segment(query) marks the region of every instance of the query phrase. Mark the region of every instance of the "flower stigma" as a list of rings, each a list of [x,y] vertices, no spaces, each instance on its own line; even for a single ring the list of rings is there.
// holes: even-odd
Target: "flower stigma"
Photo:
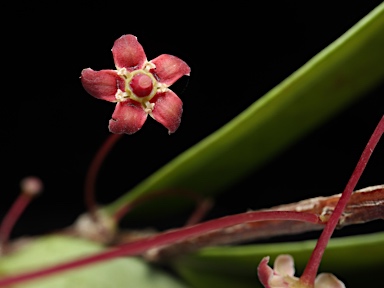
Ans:
[[[139,102],[148,109],[152,110],[154,105],[149,105],[146,103],[154,97],[158,90],[161,92],[165,92],[167,90],[165,86],[158,82],[155,78],[148,70],[152,69],[156,67],[153,63],[148,62],[143,69],[136,70],[130,73],[126,68],[121,68],[117,70],[117,74],[123,77],[125,81],[125,92],[118,89],[115,96],[118,102],[123,102],[129,99]]]
[[[138,73],[131,79],[130,83],[130,87],[132,91],[136,96],[141,97],[145,97],[149,95],[152,91],[153,89],[153,85],[152,80],[148,75],[144,74]]]

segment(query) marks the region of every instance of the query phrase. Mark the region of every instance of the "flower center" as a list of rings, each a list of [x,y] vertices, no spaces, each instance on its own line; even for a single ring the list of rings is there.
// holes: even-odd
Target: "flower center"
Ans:
[[[131,88],[133,93],[138,97],[145,97],[149,95],[152,91],[153,87],[153,83],[151,78],[148,75],[139,73],[135,75],[134,75],[129,84]]]

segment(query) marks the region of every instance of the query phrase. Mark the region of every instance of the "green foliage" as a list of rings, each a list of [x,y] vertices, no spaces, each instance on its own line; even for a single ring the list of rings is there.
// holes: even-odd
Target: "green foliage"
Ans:
[[[257,266],[263,257],[267,256],[271,257],[269,264],[273,265],[274,258],[280,254],[291,254],[295,260],[296,275],[300,276],[316,242],[312,240],[290,243],[248,245],[233,247],[217,247],[207,248],[193,254],[185,256],[174,262],[175,269],[195,287],[203,288],[214,287],[228,288],[233,287],[241,288],[262,287],[257,277]],[[384,262],[384,232],[375,234],[345,237],[331,239],[323,258],[322,264],[319,272],[329,272],[334,274],[345,283],[347,287],[365,287],[366,283],[380,283],[382,266]],[[357,252],[364,251],[364,253]]]

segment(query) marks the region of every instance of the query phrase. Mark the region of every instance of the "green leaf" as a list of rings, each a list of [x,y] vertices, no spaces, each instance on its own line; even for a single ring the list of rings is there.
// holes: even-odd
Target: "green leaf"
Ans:
[[[214,195],[240,180],[293,144],[306,134],[362,97],[384,79],[384,2],[338,39],[314,57],[307,63],[226,125],[183,153],[143,181],[116,201],[108,206],[107,210],[112,213],[121,207],[144,194],[163,189],[184,189],[206,195]],[[169,204],[162,214],[172,212]],[[174,202],[178,208],[183,208],[180,202]]]
[[[85,287],[100,288],[112,287],[169,288],[183,288],[187,287],[161,271],[153,268],[143,261],[137,258],[120,258],[114,260],[101,263],[86,267],[59,273],[43,279],[38,279],[18,285],[17,287],[34,288],[32,287],[45,288]],[[22,272],[31,269],[36,269],[65,261],[72,260],[78,257],[93,254],[104,249],[95,243],[79,239],[61,236],[45,236],[34,240],[30,243],[16,252],[0,258],[0,275],[4,276]]]
[[[201,288],[216,287],[226,288],[233,287],[241,288],[262,287],[257,277],[257,267],[262,258],[266,256],[271,256],[269,264],[273,267],[273,261],[278,254],[291,254],[295,260],[296,276],[300,276],[315,245],[314,240],[300,242],[271,244],[248,245],[233,247],[216,247],[204,249],[196,253],[185,256],[175,262],[173,266],[192,286]],[[334,274],[345,283],[347,287],[366,287],[367,283],[381,283],[384,254],[384,233],[376,233],[366,235],[332,238],[325,252],[319,272],[329,272]]]

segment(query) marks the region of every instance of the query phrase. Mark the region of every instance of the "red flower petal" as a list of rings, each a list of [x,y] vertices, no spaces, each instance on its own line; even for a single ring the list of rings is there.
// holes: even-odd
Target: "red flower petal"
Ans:
[[[270,287],[269,284],[269,280],[273,275],[273,269],[270,267],[268,265],[269,260],[269,256],[267,256],[262,259],[257,269],[258,277],[263,286],[267,288]]]
[[[115,94],[116,94],[118,88],[125,92],[124,84],[124,80],[118,75],[116,71],[112,70],[107,70],[95,71],[90,68],[82,70],[81,77],[81,81],[84,88],[88,93],[96,98],[104,100],[111,102],[116,102]]]
[[[153,69],[151,71],[155,76],[159,82],[169,86],[171,85],[184,75],[189,75],[191,69],[184,61],[177,57],[167,54],[163,54],[150,61],[157,66]]]
[[[118,69],[122,68],[126,68],[130,72],[134,70],[141,69],[143,65],[146,60],[146,56],[142,46],[137,40],[136,36],[128,34],[130,35],[124,35],[115,41],[112,50],[115,65]]]
[[[124,133],[128,134],[132,134],[140,130],[144,123],[147,117],[147,114],[142,107],[140,103],[129,99],[129,100],[122,102],[117,103],[115,110],[112,116],[112,118],[109,122],[109,131],[116,134],[120,134]]]
[[[169,90],[163,93],[159,93],[149,102],[155,103],[155,105],[151,115],[154,119],[163,125],[169,130],[169,134],[174,133],[180,125],[182,112],[183,112],[182,106],[182,102],[178,96],[173,92],[173,91]]]

